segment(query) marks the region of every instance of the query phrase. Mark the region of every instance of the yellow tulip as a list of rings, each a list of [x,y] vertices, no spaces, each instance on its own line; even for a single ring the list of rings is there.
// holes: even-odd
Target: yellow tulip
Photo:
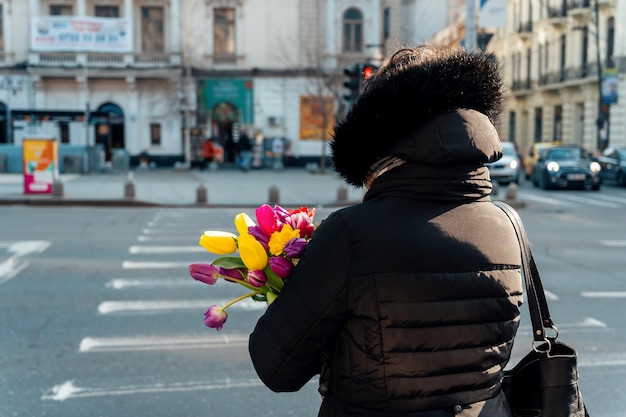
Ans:
[[[234,233],[219,231],[205,231],[199,240],[199,244],[209,252],[220,255],[231,254],[237,250],[237,237]]]
[[[252,226],[256,226],[253,220],[245,213],[240,213],[235,217],[234,221],[236,228],[240,235],[248,234],[248,227]]]
[[[243,234],[239,236],[238,243],[239,251],[242,261],[249,270],[263,270],[267,264],[268,260],[268,256],[263,246],[250,234]]]

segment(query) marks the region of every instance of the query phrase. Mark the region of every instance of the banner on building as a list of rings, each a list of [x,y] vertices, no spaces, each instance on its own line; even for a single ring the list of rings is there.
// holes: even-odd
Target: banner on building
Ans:
[[[618,102],[618,88],[619,84],[618,73],[618,68],[604,68],[602,71],[602,84],[601,88],[602,92],[602,103],[607,104],[613,104]]]
[[[322,97],[316,96],[300,96],[300,139],[312,139],[321,140],[323,135],[325,123],[326,134],[325,138],[329,140],[333,132],[335,119],[334,106],[334,101],[332,96],[326,96]]]
[[[503,28],[507,26],[507,0],[480,0],[479,21],[479,26],[483,28]]]
[[[224,120],[229,120],[235,122],[240,122],[245,125],[252,125],[254,121],[254,92],[252,80],[246,79],[240,79],[221,78],[217,79],[207,79],[199,82],[199,113],[204,113],[214,121],[218,121],[222,116]]]
[[[59,52],[57,51],[92,52],[121,53],[132,52],[131,36],[129,32],[129,21],[125,18],[110,18],[63,16],[39,16],[32,18],[31,27],[31,49],[35,51]]]
[[[23,143],[23,170],[24,194],[48,194],[52,193],[53,183],[58,179],[58,142],[54,139],[40,139],[24,138]]]

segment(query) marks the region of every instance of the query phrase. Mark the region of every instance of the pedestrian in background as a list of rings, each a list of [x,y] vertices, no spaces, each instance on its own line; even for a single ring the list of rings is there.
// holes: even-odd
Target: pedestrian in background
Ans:
[[[421,417],[462,416],[512,417],[511,410],[501,388],[503,371],[508,362],[519,322],[522,291],[520,248],[512,224],[502,210],[491,203],[492,184],[485,164],[501,158],[502,147],[493,123],[502,106],[502,80],[497,64],[483,53],[423,46],[399,51],[368,80],[350,112],[337,124],[331,146],[335,169],[350,185],[367,189],[363,202],[331,213],[316,229],[305,253],[281,293],[258,321],[249,341],[250,356],[261,380],[273,391],[297,391],[319,372],[323,400],[318,416],[400,416]]]
[[[246,130],[242,130],[240,134],[238,142],[236,144],[237,154],[236,161],[238,165],[242,171],[247,172],[250,168],[251,163],[252,159],[252,144]]]

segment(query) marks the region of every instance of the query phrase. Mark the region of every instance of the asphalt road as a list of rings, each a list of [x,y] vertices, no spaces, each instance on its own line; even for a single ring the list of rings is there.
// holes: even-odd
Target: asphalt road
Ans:
[[[229,310],[229,319],[221,332],[203,327],[203,312],[212,304],[220,304],[242,293],[241,286],[223,284],[208,288],[188,277],[187,264],[214,259],[196,244],[203,229],[234,230],[232,220],[238,209],[108,208],[0,206],[0,417],[23,416],[82,417],[86,416],[131,417],[149,415],[155,417],[241,416],[276,417],[316,415],[320,400],[314,380],[298,393],[273,394],[258,381],[247,354],[247,338],[264,305],[244,302]],[[528,205],[519,211],[529,234],[561,340],[579,349],[580,375],[583,395],[593,417],[623,417],[626,364],[624,321],[626,230],[623,213],[626,206],[626,189],[606,185],[600,192],[535,190],[523,183],[518,196]],[[525,313],[512,362],[530,349],[530,326]],[[318,212],[318,220],[328,215],[328,209]]]

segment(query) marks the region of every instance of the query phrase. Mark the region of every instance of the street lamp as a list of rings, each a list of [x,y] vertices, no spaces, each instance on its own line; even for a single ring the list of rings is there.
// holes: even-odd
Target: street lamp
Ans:
[[[596,146],[598,151],[601,151],[604,147],[604,140],[602,137],[602,132],[605,122],[603,111],[602,88],[602,66],[600,49],[599,12],[599,0],[594,0],[594,7],[595,29],[596,62],[598,76],[597,85],[598,96],[597,107],[596,132]]]

